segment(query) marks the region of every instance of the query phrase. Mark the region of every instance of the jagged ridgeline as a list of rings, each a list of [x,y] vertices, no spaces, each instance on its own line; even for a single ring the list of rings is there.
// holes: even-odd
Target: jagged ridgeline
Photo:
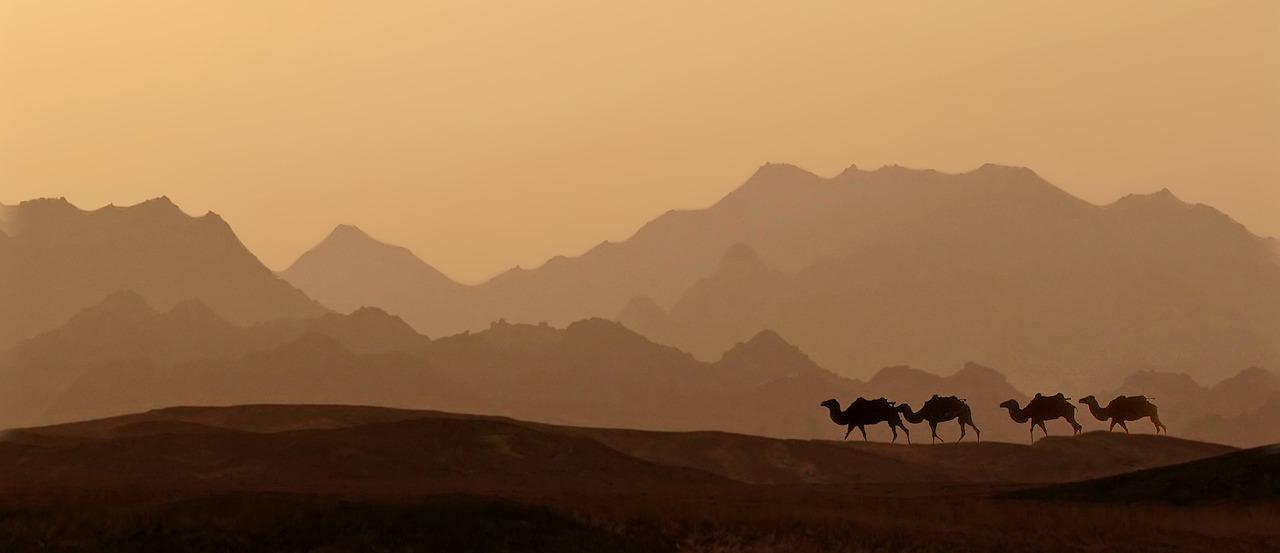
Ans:
[[[402,248],[381,243],[343,226],[282,275],[321,302],[342,309],[370,303],[399,316],[432,337],[485,328],[493,320],[563,325],[589,317],[613,318],[648,337],[709,360],[764,329],[776,330],[827,368],[865,379],[881,367],[904,364],[942,373],[971,361],[998,368],[1023,390],[1058,385],[1068,378],[1088,387],[1114,388],[1118,378],[1140,368],[1189,373],[1204,382],[1216,382],[1251,366],[1280,367],[1280,263],[1275,240],[1259,238],[1212,207],[1186,204],[1167,191],[1131,196],[1101,207],[1066,194],[1028,169],[987,165],[963,175],[889,167],[867,172],[853,167],[830,179],[788,165],[768,164],[717,204],[702,210],[667,212],[621,243],[605,243],[576,258],[556,257],[537,269],[514,269],[476,286],[458,286]]]
[[[165,197],[129,207],[110,206],[89,212],[77,208],[63,199],[39,199],[4,208],[0,232],[0,321],[0,348],[6,348],[19,340],[54,328],[68,321],[74,314],[122,290],[133,291],[164,312],[187,300],[198,299],[223,318],[238,324],[251,324],[276,319],[320,316],[326,309],[264,267],[243,245],[226,222],[214,212],[200,217],[189,217]]]

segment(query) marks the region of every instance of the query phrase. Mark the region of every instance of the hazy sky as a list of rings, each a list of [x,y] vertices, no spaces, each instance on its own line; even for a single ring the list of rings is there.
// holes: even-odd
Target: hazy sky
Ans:
[[[0,203],[60,195],[87,209],[167,195],[190,213],[219,212],[268,265],[280,270],[339,223],[356,224],[380,239],[408,246],[430,263],[462,281],[476,282],[515,265],[536,266],[553,254],[577,254],[602,240],[620,240],[666,209],[705,207],[736,186],[765,161],[790,162],[828,176],[853,163],[867,169],[889,164],[963,172],[987,162],[1029,166],[1064,189],[1095,203],[1167,187],[1185,200],[1213,204],[1260,234],[1280,235],[1280,2],[1144,1],[716,1],[272,1],[0,0]]]

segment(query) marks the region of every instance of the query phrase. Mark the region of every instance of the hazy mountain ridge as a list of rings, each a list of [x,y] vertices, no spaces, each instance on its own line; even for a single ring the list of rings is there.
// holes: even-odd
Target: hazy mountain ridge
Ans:
[[[63,199],[32,200],[7,208],[8,237],[0,248],[0,291],[0,310],[7,314],[0,321],[0,348],[62,324],[79,311],[120,290],[133,290],[164,311],[190,299],[200,299],[223,318],[243,325],[281,318],[317,316],[325,309],[267,269],[240,242],[225,221],[213,213],[191,218],[164,197],[129,207],[108,206],[94,211],[82,211]]]
[[[782,438],[839,438],[844,432],[817,403],[833,397],[845,404],[857,397],[887,397],[918,409],[931,395],[956,395],[968,401],[985,440],[1024,442],[1027,426],[1013,423],[997,405],[1008,398],[1025,402],[1029,394],[1016,389],[999,371],[971,363],[946,378],[908,367],[887,367],[865,382],[850,380],[825,369],[778,333],[766,330],[730,348],[715,362],[701,361],[682,351],[653,342],[615,322],[599,319],[578,321],[566,328],[496,322],[487,330],[429,340],[395,317],[369,307],[350,314],[241,327],[226,322],[195,301],[159,314],[136,294],[122,292],[74,317],[64,327],[23,342],[0,358],[0,373],[7,384],[0,392],[0,426],[66,422],[176,405],[229,405],[245,403],[317,403],[360,404],[492,414],[557,424],[681,431],[716,430]],[[1252,368],[1207,389],[1184,375],[1136,372],[1118,392],[1153,396],[1175,436],[1206,415],[1233,417],[1263,404],[1277,385],[1274,374]],[[1253,445],[1270,430],[1222,435],[1236,445]],[[1077,415],[1086,428],[1104,428],[1080,406]],[[954,423],[943,423],[939,434],[950,442],[958,436]],[[881,425],[867,429],[873,440],[888,440],[888,430]],[[917,442],[927,439],[927,425],[912,426]],[[1075,388],[1066,390],[1074,399],[1093,392]],[[1065,434],[1065,424],[1051,424],[1051,434]],[[1145,423],[1135,423],[1134,432],[1150,432]]]
[[[418,328],[429,327],[431,322],[425,315],[448,309],[446,302],[457,302],[465,287],[457,283],[424,262],[407,249],[377,241],[355,226],[339,225],[319,245],[305,253],[280,275],[326,306],[345,313],[368,305],[392,310]]]
[[[238,326],[224,320],[198,300],[186,301],[161,314],[138,294],[122,290],[74,316],[63,326],[21,342],[0,356],[0,373],[7,385],[0,389],[0,414],[7,424],[113,414],[129,407],[152,408],[192,402],[230,403],[237,381],[231,369],[241,370],[243,360],[253,360],[255,353],[274,350],[309,339],[315,350],[284,350],[296,357],[316,360],[317,352],[334,353],[334,362],[358,372],[362,362],[347,351],[366,355],[421,352],[430,341],[414,332],[407,324],[372,307],[347,315],[327,314],[314,319],[275,321],[249,327]],[[303,371],[277,383],[270,397],[290,397],[289,384],[304,388],[315,376]],[[388,380],[373,383],[393,396],[402,384]],[[249,389],[239,395],[261,393],[262,389]],[[340,393],[326,396],[335,401],[345,397]],[[239,375],[246,384],[254,379]]]
[[[1183,203],[1167,191],[1129,196],[1102,207],[1070,196],[1027,169],[987,165],[966,174],[948,174],[891,166],[868,172],[852,167],[829,180],[790,165],[766,164],[736,190],[708,209],[669,212],[651,221],[625,242],[604,244],[577,258],[556,257],[537,269],[509,271],[483,284],[386,308],[435,336],[482,328],[494,319],[562,325],[589,317],[615,317],[649,337],[709,359],[764,329],[778,330],[824,365],[846,375],[868,376],[880,367],[904,364],[938,370],[972,361],[1002,368],[1019,386],[1037,387],[1076,383],[1107,387],[1115,376],[1147,365],[1217,381],[1246,366],[1280,366],[1280,271],[1272,240],[1262,240],[1211,207]],[[746,252],[759,261],[728,277],[721,264]]]

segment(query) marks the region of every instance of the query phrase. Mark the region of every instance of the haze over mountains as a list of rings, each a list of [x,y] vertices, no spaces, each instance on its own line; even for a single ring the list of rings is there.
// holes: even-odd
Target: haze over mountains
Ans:
[[[605,243],[577,258],[556,257],[535,270],[514,269],[478,286],[458,286],[399,250],[342,227],[281,275],[326,305],[349,306],[369,301],[434,336],[481,328],[498,319],[560,326],[588,317],[615,318],[648,337],[710,359],[764,329],[774,330],[825,366],[843,374],[866,377],[882,367],[903,364],[940,372],[972,361],[1002,369],[1016,384],[1030,388],[1070,383],[1114,388],[1122,375],[1144,368],[1188,373],[1212,383],[1250,366],[1280,367],[1280,262],[1273,240],[1258,238],[1210,206],[1184,204],[1167,191],[1131,196],[1101,207],[1072,197],[1026,169],[987,165],[969,173],[954,175],[892,167],[867,172],[852,168],[828,180],[789,165],[767,164],[738,189],[709,209],[667,212],[621,243]]]
[[[216,213],[192,218],[164,197],[129,207],[110,206],[93,211],[82,211],[63,199],[38,199],[5,208],[0,228],[0,314],[0,349],[63,324],[74,314],[121,290],[132,290],[165,311],[189,299],[199,299],[220,316],[241,325],[283,318],[317,316],[326,310],[263,266],[239,241],[230,227]]]
[[[967,398],[986,439],[1026,440],[1025,428],[1011,423],[995,404],[1039,392],[1067,391],[1072,396],[1136,393],[1155,397],[1173,431],[1249,446],[1274,431],[1270,424],[1233,431],[1274,403],[1280,319],[1280,266],[1272,240],[1259,239],[1209,207],[1186,205],[1167,193],[1130,197],[1103,208],[1074,199],[1024,169],[990,166],[960,176],[892,167],[823,179],[791,166],[766,165],[742,187],[708,210],[666,213],[624,243],[603,245],[578,258],[557,258],[534,270],[513,270],[477,287],[456,284],[408,252],[344,225],[282,274],[341,315],[329,311],[262,266],[217,215],[191,218],[165,199],[85,213],[62,200],[37,200],[4,210],[0,255],[7,348],[0,348],[1,426],[61,422],[181,404],[226,405],[253,402],[357,403],[495,414],[561,424],[676,430],[714,429],[786,438],[823,438],[841,434],[816,404],[823,399],[885,396],[916,406],[935,393]]]
[[[703,362],[682,351],[650,341],[615,322],[599,319],[580,320],[564,328],[496,322],[488,330],[428,340],[397,318],[371,307],[345,315],[330,313],[317,318],[268,322],[246,327],[227,323],[196,299],[159,313],[137,294],[121,292],[73,317],[66,325],[22,342],[0,357],[0,428],[69,422],[179,405],[230,405],[262,403],[370,405],[496,415],[563,425],[678,431],[716,430],[779,438],[840,439],[845,429],[831,423],[819,401],[833,397],[846,404],[855,397],[889,397],[917,408],[933,394],[965,397],[986,441],[1026,442],[1027,426],[1011,422],[997,404],[1011,398],[1023,403],[1029,398],[992,368],[971,364],[945,377],[904,366],[884,368],[866,382],[841,377],[815,364],[807,355],[772,331],[764,331],[725,352],[717,362]],[[1184,375],[1135,372],[1118,392],[1153,394],[1174,436],[1194,428],[1199,439],[1244,446],[1260,444],[1276,431],[1273,419],[1238,425],[1237,418],[1280,401],[1280,379],[1266,370],[1251,369],[1208,389]],[[944,440],[956,440],[955,424],[945,423],[939,431]],[[887,428],[868,428],[872,440],[889,440]],[[1078,416],[1087,428],[1103,428],[1081,408]],[[916,443],[927,439],[927,426],[914,426]],[[1049,424],[1054,435],[1067,433],[1065,424]],[[1067,390],[1074,398],[1092,392]],[[1150,432],[1139,423],[1134,432]]]

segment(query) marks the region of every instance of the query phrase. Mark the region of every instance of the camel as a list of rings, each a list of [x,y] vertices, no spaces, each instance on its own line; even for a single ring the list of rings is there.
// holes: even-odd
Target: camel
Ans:
[[[1079,434],[1082,427],[1075,419],[1075,413],[1076,407],[1063,394],[1059,393],[1053,396],[1044,396],[1038,393],[1024,408],[1020,408],[1017,401],[1012,399],[1000,404],[1000,407],[1007,409],[1011,417],[1016,423],[1031,422],[1031,438],[1034,443],[1034,427],[1039,426],[1047,437],[1048,434],[1044,422],[1064,417],[1072,426],[1075,434]]]
[[[957,442],[966,436],[966,425],[973,427],[978,440],[980,443],[980,430],[973,421],[971,411],[965,400],[953,396],[941,397],[935,394],[922,407],[918,412],[912,412],[910,406],[906,404],[900,404],[897,409],[908,423],[917,424],[928,420],[932,435],[932,439],[946,441],[937,435],[936,428],[939,423],[957,419],[960,425],[960,437]]]
[[[1134,421],[1149,417],[1156,429],[1157,435],[1163,429],[1167,435],[1167,429],[1159,419],[1157,406],[1153,404],[1144,396],[1118,396],[1109,403],[1105,408],[1101,407],[1095,397],[1091,395],[1080,399],[1079,403],[1087,405],[1091,414],[1100,421],[1110,420],[1109,432],[1118,424],[1129,434],[1125,421]]]
[[[848,428],[844,437],[845,441],[855,427],[859,429],[865,441],[867,441],[865,426],[877,424],[881,422],[887,422],[893,434],[892,442],[896,442],[898,436],[897,428],[901,428],[906,435],[909,445],[910,441],[909,431],[902,421],[892,402],[882,397],[874,400],[868,400],[860,397],[841,412],[839,402],[835,399],[827,400],[819,404],[829,410],[831,420],[839,425],[844,425]]]

